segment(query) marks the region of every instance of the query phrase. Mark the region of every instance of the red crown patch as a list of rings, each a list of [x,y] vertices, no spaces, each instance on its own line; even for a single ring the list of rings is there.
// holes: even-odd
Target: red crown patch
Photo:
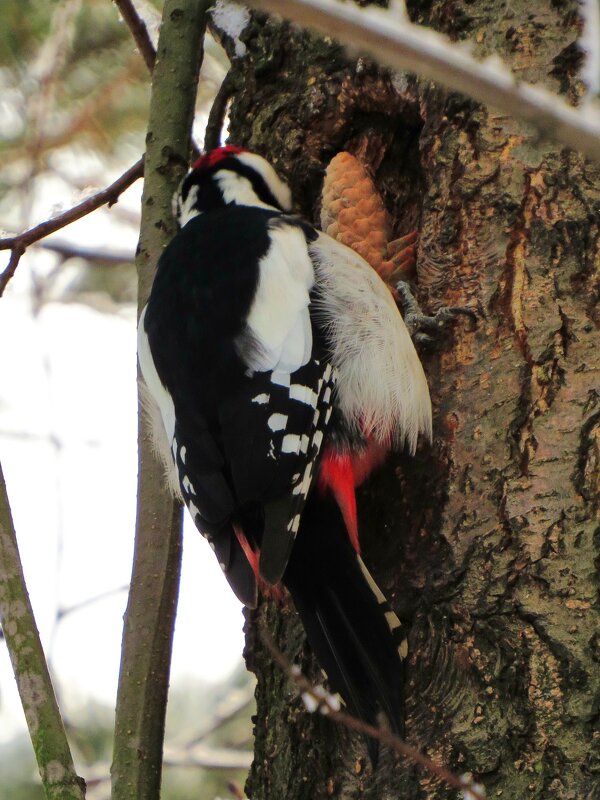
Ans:
[[[247,152],[244,148],[232,145],[229,145],[217,148],[203,155],[194,162],[191,169],[206,169],[212,167],[227,156]]]

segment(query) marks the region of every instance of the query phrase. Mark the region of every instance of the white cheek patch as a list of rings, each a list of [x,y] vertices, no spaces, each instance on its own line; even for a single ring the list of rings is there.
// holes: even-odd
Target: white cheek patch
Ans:
[[[201,213],[198,209],[193,207],[197,203],[198,191],[198,185],[192,185],[184,202],[182,200],[181,195],[178,193],[176,201],[176,214],[180,227],[184,227],[185,224]]]

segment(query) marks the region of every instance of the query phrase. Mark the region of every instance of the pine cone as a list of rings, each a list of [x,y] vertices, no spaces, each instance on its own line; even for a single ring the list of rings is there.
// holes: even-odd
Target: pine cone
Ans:
[[[332,159],[326,171],[322,194],[321,226],[324,231],[334,238],[352,248],[366,259],[378,272],[386,256],[389,226],[387,213],[373,182],[360,162],[349,152],[341,152]]]
[[[403,240],[397,240],[403,247],[399,250],[397,244],[390,243],[391,225],[388,214],[373,181],[360,161],[349,152],[340,152],[332,160],[326,170],[322,193],[321,227],[324,232],[356,251],[387,281],[404,279],[414,262],[414,251],[412,247],[415,237],[411,234]]]

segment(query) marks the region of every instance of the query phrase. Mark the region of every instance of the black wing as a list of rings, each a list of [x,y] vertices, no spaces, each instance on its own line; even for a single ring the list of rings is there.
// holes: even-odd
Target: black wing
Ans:
[[[318,331],[314,332],[312,358],[295,372],[248,372],[236,345],[256,289],[257,277],[248,268],[249,258],[259,261],[269,248],[269,226],[279,215],[259,209],[232,207],[195,218],[177,235],[161,259],[145,318],[145,326],[157,371],[175,406],[176,425],[173,450],[184,500],[198,528],[207,536],[234,591],[247,606],[255,603],[256,589],[252,573],[235,534],[234,525],[241,524],[252,544],[261,549],[260,571],[265,580],[276,584],[284,571],[299,524],[300,515],[314,476],[314,468],[329,419],[335,378]]]

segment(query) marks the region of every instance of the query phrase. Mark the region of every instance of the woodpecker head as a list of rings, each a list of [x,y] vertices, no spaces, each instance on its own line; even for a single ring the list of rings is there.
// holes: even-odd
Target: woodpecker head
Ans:
[[[183,181],[174,198],[174,213],[180,225],[184,225],[192,218],[201,213],[229,205],[257,206],[287,212],[291,211],[291,193],[289,187],[280,179],[271,165],[260,156],[236,146],[223,146],[207,153],[199,158]]]

